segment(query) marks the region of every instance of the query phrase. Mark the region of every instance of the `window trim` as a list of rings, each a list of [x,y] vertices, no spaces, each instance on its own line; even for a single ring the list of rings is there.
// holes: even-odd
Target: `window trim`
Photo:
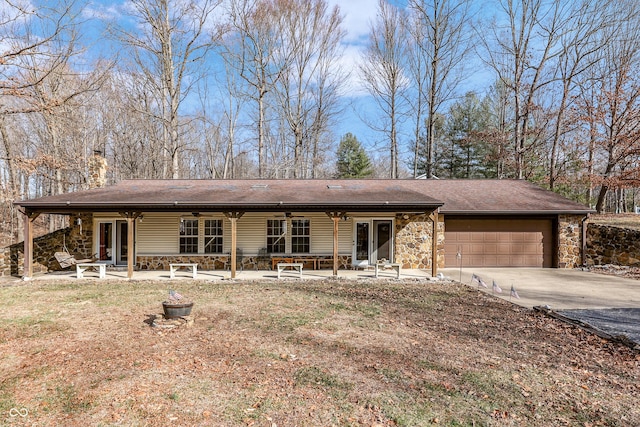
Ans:
[[[204,218],[202,227],[203,233],[203,244],[202,253],[207,255],[218,254],[224,254],[224,223],[222,219],[218,218]],[[207,221],[216,221],[219,225],[212,227],[219,231],[219,234],[207,234]],[[212,241],[217,239],[221,239],[219,243],[213,243],[214,246],[219,246],[220,251],[214,251],[208,252],[207,247]]]
[[[267,253],[272,254],[285,254],[287,250],[287,231],[288,225],[287,221],[283,219],[267,218],[265,225],[265,246],[267,249]],[[279,230],[281,234],[269,234],[270,228],[276,228],[274,227],[270,227],[270,222],[280,223]],[[275,239],[275,243],[271,243],[271,245],[277,244],[282,247],[283,251],[274,251],[270,248],[269,239]]]
[[[186,254],[190,255],[195,254],[199,254],[199,246],[200,240],[199,235],[200,229],[199,218],[192,219],[180,218],[179,228],[178,233],[179,237],[178,242],[178,252],[181,254]],[[186,234],[187,230],[193,230],[193,228],[187,228],[187,223],[195,223],[195,234]],[[183,239],[187,240],[191,240],[195,239],[195,245],[193,241],[190,243],[183,243]],[[195,247],[195,251],[188,251],[182,249],[192,248]]]
[[[296,218],[291,220],[291,224],[290,245],[292,254],[311,254],[311,222],[310,218],[301,217],[303,218]],[[294,239],[306,239],[306,243],[298,244],[296,245],[300,246],[301,245],[306,246],[307,251],[296,251],[294,248]],[[294,235],[294,230],[300,230],[301,228],[308,232],[305,234]],[[306,222],[306,225],[298,226],[294,228],[294,222]]]

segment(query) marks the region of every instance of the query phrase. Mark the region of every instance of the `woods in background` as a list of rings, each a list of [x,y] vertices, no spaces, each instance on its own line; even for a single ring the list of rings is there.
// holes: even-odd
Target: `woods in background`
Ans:
[[[108,159],[110,183],[129,178],[314,178],[343,176],[401,178],[421,176],[443,178],[513,178],[530,180],[602,211],[628,211],[640,203],[636,194],[640,184],[640,6],[634,1],[495,0],[488,2],[457,0],[409,0],[405,8],[380,0],[367,37],[358,41],[361,54],[356,59],[343,12],[327,0],[131,0],[119,5],[119,16],[107,17],[93,5],[71,0],[31,2],[5,2],[0,8],[0,202],[4,228],[15,235],[20,228],[13,200],[86,189],[86,163],[95,149]],[[357,125],[345,132],[344,117],[360,117],[370,130],[364,137]]]

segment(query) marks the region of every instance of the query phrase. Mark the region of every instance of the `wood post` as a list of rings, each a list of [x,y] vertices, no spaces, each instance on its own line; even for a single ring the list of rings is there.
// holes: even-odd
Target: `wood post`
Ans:
[[[333,223],[333,276],[337,276],[338,266],[338,251],[339,247],[338,230],[338,226],[339,222],[346,214],[346,212],[326,212],[327,216],[332,219]]]
[[[23,274],[23,280],[30,280],[33,276],[33,222],[39,215],[39,213],[29,212],[23,212],[25,218],[23,222],[24,251]]]
[[[143,213],[139,212],[120,212],[120,215],[126,219],[127,223],[127,275],[128,279],[132,279],[135,261],[134,239],[135,220]]]
[[[231,261],[231,277],[232,279],[236,277],[237,262],[237,258],[236,254],[237,250],[237,220],[241,218],[244,214],[244,212],[225,212],[224,215],[230,220],[231,226],[231,251],[230,255]]]
[[[438,222],[439,212],[437,208],[432,214],[431,217],[433,224],[432,247],[432,277],[435,277],[437,275],[438,263],[437,248],[438,250]]]

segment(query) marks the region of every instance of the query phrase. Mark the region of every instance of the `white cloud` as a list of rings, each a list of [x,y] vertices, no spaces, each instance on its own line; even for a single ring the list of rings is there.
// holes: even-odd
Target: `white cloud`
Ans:
[[[339,6],[341,12],[344,17],[343,28],[347,31],[346,42],[351,43],[358,43],[363,41],[368,36],[370,25],[375,19],[377,11],[378,0],[328,0],[329,5],[332,7],[336,5]]]
[[[344,92],[347,97],[354,98],[369,95],[362,81],[359,70],[359,66],[362,60],[362,53],[365,46],[357,45],[344,45],[344,53],[337,63],[338,66],[343,70],[347,71],[349,75],[345,84]]]
[[[82,9],[82,17],[89,19],[96,19],[106,21],[114,21],[120,18],[122,14],[121,15],[120,5],[108,4],[104,5],[104,4],[89,3],[87,6]]]

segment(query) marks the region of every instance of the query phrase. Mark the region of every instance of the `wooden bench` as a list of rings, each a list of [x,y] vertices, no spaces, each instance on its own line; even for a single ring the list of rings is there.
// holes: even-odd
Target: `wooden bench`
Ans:
[[[397,276],[396,278],[400,279],[401,264],[397,263],[379,262],[374,264],[375,272],[375,277],[378,278],[379,276],[379,270],[393,269],[397,272]]]
[[[302,279],[302,274],[303,264],[301,263],[282,263],[282,262],[277,264],[278,276],[279,280],[281,276],[281,272],[288,268],[291,268],[298,271],[300,279],[301,277]]]
[[[272,257],[271,260],[272,266],[272,270],[276,270],[277,264],[282,263],[293,263],[294,261],[293,257]]]
[[[197,278],[197,268],[198,264],[196,263],[171,263],[170,265],[169,263],[170,269],[170,277],[171,279],[175,278],[175,274],[177,270],[183,267],[187,268],[191,268],[192,272],[192,278],[195,279]]]
[[[99,278],[106,278],[106,264],[100,263],[77,263],[76,268],[77,278],[79,279],[84,277],[84,273],[87,269],[91,268],[98,269]]]
[[[293,260],[296,263],[302,263],[304,267],[305,268],[309,269],[316,270],[317,260],[316,258],[297,258]]]

